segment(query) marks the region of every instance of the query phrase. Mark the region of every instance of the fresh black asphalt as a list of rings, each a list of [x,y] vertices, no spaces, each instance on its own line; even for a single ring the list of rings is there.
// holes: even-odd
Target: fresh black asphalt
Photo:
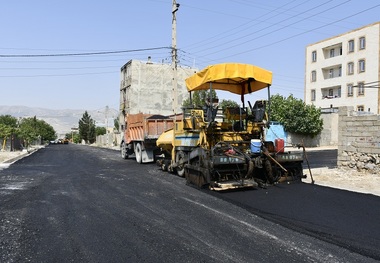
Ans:
[[[7,262],[375,262],[380,259],[377,247],[379,243],[379,202],[378,197],[304,184],[279,185],[265,189],[220,193],[197,189],[186,185],[184,179],[161,171],[153,164],[139,165],[132,159],[122,160],[117,151],[70,144],[66,145],[50,145],[0,171],[0,262]]]

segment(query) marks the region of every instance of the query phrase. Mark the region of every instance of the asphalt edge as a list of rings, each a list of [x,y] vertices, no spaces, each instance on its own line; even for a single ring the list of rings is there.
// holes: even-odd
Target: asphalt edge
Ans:
[[[40,149],[44,148],[44,146],[40,146],[42,147],[35,147],[28,150],[24,150],[21,152],[23,153],[18,156],[8,159],[7,159],[2,162],[4,164],[9,164],[9,165],[14,163],[23,158],[32,154]]]

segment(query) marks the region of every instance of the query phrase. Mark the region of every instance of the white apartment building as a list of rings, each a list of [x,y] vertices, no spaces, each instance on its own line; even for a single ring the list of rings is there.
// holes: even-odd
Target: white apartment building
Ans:
[[[358,29],[306,46],[305,85],[304,100],[306,104],[312,104],[324,110],[344,106],[353,106],[356,111],[371,112],[371,113],[380,114],[380,91],[379,87],[380,75],[380,21]]]

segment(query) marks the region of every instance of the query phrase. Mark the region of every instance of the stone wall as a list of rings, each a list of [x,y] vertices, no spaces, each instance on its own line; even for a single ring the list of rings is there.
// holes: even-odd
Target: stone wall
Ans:
[[[338,144],[338,166],[356,169],[360,171],[368,171],[374,173],[380,173],[380,115],[368,114],[360,114],[360,112],[354,112],[352,107],[339,107],[339,121]]]

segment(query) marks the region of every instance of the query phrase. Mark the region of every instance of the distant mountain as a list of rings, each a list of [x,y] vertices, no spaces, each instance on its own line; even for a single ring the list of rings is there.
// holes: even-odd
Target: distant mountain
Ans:
[[[45,121],[53,127],[57,133],[58,137],[61,137],[65,134],[71,132],[71,128],[77,128],[79,120],[81,119],[85,110],[76,109],[72,109],[56,110],[52,109],[38,108],[22,106],[0,106],[0,115],[10,115],[19,118],[32,117],[36,116],[37,119],[40,119]],[[106,119],[105,109],[100,111],[96,110],[88,110],[89,115],[95,120],[97,126],[105,127]],[[108,127],[113,127],[113,118],[117,118],[117,110],[109,108],[108,113]]]

